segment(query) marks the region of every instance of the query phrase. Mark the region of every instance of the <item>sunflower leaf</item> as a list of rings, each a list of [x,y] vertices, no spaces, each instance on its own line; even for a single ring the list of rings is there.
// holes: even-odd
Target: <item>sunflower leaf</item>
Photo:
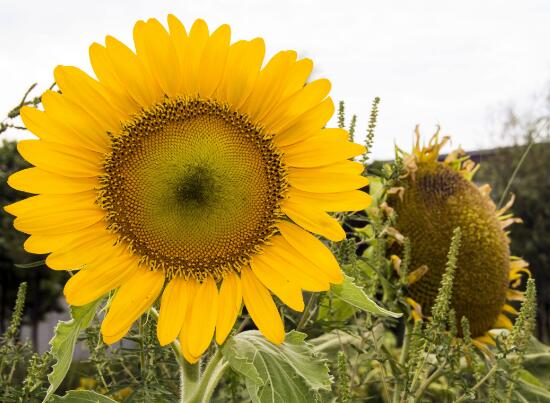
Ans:
[[[97,392],[85,390],[72,390],[67,392],[65,396],[61,397],[54,394],[48,402],[49,403],[112,403],[116,403],[116,401],[106,396],[97,393]]]
[[[79,307],[71,306],[71,319],[68,321],[59,321],[55,329],[54,335],[50,342],[50,352],[56,361],[52,368],[52,370],[48,375],[48,379],[50,384],[44,401],[48,401],[48,399],[57,389],[65,377],[71,364],[76,343],[80,332],[88,326],[95,314],[97,306],[101,303],[101,299],[89,304]]]
[[[273,344],[266,339],[257,331],[245,331],[231,338],[223,347],[223,353],[233,370],[244,376],[247,389],[253,402],[258,403],[290,402],[299,401],[311,401],[312,393],[331,390],[331,379],[326,361],[318,357],[310,344],[305,342],[305,334],[294,331],[287,334],[285,342],[278,346]]]
[[[361,287],[355,284],[353,278],[346,275],[344,275],[344,280],[342,284],[332,285],[331,290],[333,294],[340,299],[353,306],[367,312],[381,316],[389,316],[394,318],[398,318],[402,316],[402,314],[393,312],[385,309],[376,304],[373,300],[368,297]]]

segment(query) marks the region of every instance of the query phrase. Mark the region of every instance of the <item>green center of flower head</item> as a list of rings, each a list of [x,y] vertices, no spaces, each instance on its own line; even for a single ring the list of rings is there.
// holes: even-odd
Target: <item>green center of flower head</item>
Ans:
[[[218,279],[228,270],[238,270],[275,233],[275,222],[282,217],[279,204],[283,198],[287,187],[283,163],[269,136],[242,115],[217,102],[198,99],[169,99],[139,114],[123,126],[121,133],[112,137],[112,150],[105,160],[99,202],[106,211],[109,228],[118,234],[120,239],[151,268],[164,270],[168,278],[180,275],[201,280],[208,276]]]
[[[428,266],[428,272],[410,288],[411,297],[421,304],[425,314],[429,315],[438,292],[447,261],[447,257],[454,229],[460,227],[462,235],[455,276],[453,283],[452,304],[459,322],[463,315],[469,319],[473,336],[480,336],[493,327],[506,301],[510,263],[508,240],[497,217],[495,205],[478,190],[476,186],[459,173],[442,163],[436,162],[420,162],[414,175],[409,175],[405,181],[406,188],[402,198],[393,197],[390,204],[396,209],[398,229],[411,240],[411,268],[417,268],[423,265]]]

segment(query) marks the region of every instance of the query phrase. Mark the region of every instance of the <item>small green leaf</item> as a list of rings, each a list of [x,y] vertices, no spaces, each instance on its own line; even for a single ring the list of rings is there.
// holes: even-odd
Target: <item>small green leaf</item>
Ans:
[[[95,314],[97,307],[101,301],[101,298],[96,301],[80,307],[71,306],[71,319],[68,321],[60,321],[56,327],[53,338],[50,341],[50,352],[56,361],[52,368],[52,370],[48,375],[48,379],[50,383],[44,402],[55,392],[65,377],[72,361],[75,346],[80,332],[88,326]]]
[[[15,264],[13,265],[17,268],[27,269],[41,267],[45,265],[45,260],[39,260],[41,261],[37,261],[25,264]]]
[[[372,313],[381,316],[389,316],[397,319],[403,315],[400,313],[394,313],[379,306],[371,299],[366,295],[362,288],[356,285],[351,277],[344,275],[344,280],[342,284],[332,285],[331,290],[334,295],[349,304],[364,311]]]
[[[225,358],[233,369],[244,376],[247,389],[253,402],[257,403],[294,402],[312,401],[313,397],[312,393],[322,390],[330,391],[331,380],[326,362],[317,356],[310,345],[305,342],[305,334],[293,331],[287,334],[285,342],[280,345],[274,345],[266,339],[257,331],[245,331],[231,338],[224,346],[222,351]]]
[[[116,403],[116,401],[106,396],[97,393],[93,391],[81,390],[70,390],[64,397],[60,397],[54,394],[48,402],[49,403]]]

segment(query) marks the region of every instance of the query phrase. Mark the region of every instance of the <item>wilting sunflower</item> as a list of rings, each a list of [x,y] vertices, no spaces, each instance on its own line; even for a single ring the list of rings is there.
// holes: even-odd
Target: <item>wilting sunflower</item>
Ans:
[[[510,256],[509,239],[506,227],[519,220],[506,213],[513,201],[499,211],[489,196],[490,190],[488,185],[477,187],[471,180],[479,167],[459,150],[448,155],[444,161],[438,161],[441,149],[448,140],[447,136],[440,141],[437,132],[427,147],[421,147],[417,127],[417,139],[412,154],[403,153],[407,173],[403,179],[403,189],[389,200],[396,212],[398,230],[411,241],[411,267],[428,269],[419,280],[410,285],[411,303],[416,319],[421,308],[424,313],[429,313],[435,300],[446,265],[448,252],[454,228],[461,227],[461,243],[453,285],[452,302],[458,321],[464,316],[469,320],[472,334],[479,342],[494,343],[488,331],[497,328],[511,329],[512,323],[507,314],[518,314],[508,301],[521,299],[523,294],[516,289],[521,283],[522,273],[529,275],[526,262],[516,257]]]
[[[284,326],[271,294],[296,311],[304,309],[302,290],[323,291],[343,279],[337,260],[313,233],[337,242],[346,236],[340,224],[326,212],[364,209],[371,198],[357,189],[366,185],[362,164],[349,160],[365,151],[362,146],[349,142],[346,130],[324,128],[334,111],[328,79],[306,82],[313,68],[311,59],[297,59],[296,51],[280,51],[263,66],[265,46],[261,38],[230,44],[230,27],[222,25],[210,35],[206,22],[197,19],[188,33],[178,18],[168,16],[168,30],[156,20],[140,21],[133,28],[135,51],[108,35],[105,46],[95,43],[89,49],[95,79],[75,67],[58,66],[53,73],[60,92],[48,91],[41,97],[44,111],[25,107],[21,112],[26,127],[41,139],[19,142],[19,153],[35,166],[10,176],[10,186],[37,195],[5,208],[16,217],[14,227],[30,235],[24,246],[30,253],[49,254],[45,263],[54,270],[79,270],[66,284],[64,292],[69,304],[84,305],[116,289],[100,329],[107,344],[122,339],[134,322],[162,293],[157,338],[163,346],[179,336],[184,357],[195,363],[208,346],[215,332],[217,343],[223,343],[235,322],[243,302],[259,330],[275,344],[284,340]]]

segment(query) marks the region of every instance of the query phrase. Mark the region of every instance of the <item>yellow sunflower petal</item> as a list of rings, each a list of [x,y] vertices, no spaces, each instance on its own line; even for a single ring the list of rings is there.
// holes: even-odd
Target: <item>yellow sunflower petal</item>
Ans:
[[[164,290],[162,296],[158,322],[157,327],[157,334],[159,342],[161,346],[167,345],[176,339],[180,332],[184,322],[188,303],[187,280],[181,277],[174,277],[168,284]]]
[[[496,343],[494,339],[490,334],[487,333],[483,335],[478,337],[477,337],[473,340],[474,344],[475,344],[481,347],[485,347],[487,345],[496,346]]]
[[[356,166],[360,167],[361,172],[363,168],[362,164],[350,161],[342,161],[335,164],[317,168],[297,168],[289,167],[287,179],[290,185],[301,190],[316,193],[327,193],[344,192],[358,189],[368,185],[369,182],[367,178],[353,171]]]
[[[68,210],[86,210],[95,207],[95,201],[96,195],[94,191],[84,191],[86,192],[73,193],[61,195],[62,194],[43,194],[30,197],[4,207],[5,211],[13,215],[18,216],[26,215],[27,216],[38,216],[54,214],[62,214]]]
[[[188,37],[185,27],[183,25],[174,15],[170,14],[167,19],[168,23],[170,36],[175,50],[177,55],[178,63],[176,64],[178,68],[177,72],[180,78],[180,83],[178,90],[178,94],[184,87],[185,77],[185,73],[184,64],[185,66],[187,56],[185,51],[187,43]]]
[[[27,234],[52,235],[59,235],[65,233],[84,229],[94,224],[103,219],[105,215],[104,211],[98,209],[80,210],[76,210],[68,211],[63,214],[58,215],[29,217],[25,216],[14,219],[14,227],[18,230]]]
[[[265,126],[270,132],[277,133],[291,126],[299,116],[306,112],[322,102],[329,92],[331,87],[330,81],[323,79],[319,79],[308,84],[300,90],[277,106],[273,110],[266,118],[262,120]]]
[[[75,177],[92,177],[97,176],[99,172],[102,155],[82,148],[77,148],[66,145],[61,146],[57,144],[40,140],[23,140],[18,143],[17,147],[20,154],[30,163],[46,171],[66,176]]]
[[[156,300],[161,290],[165,280],[164,273],[157,271],[152,271],[146,268],[139,268],[128,281],[123,284],[118,290],[101,325],[101,332],[104,337],[111,337],[115,335],[119,335],[124,329],[128,329],[134,321],[146,311]]]
[[[281,96],[281,99],[285,99],[289,96],[293,94],[304,87],[305,83],[310,75],[313,68],[313,60],[306,58],[297,61],[292,68],[288,75],[285,88]]]
[[[41,216],[29,217],[19,217],[14,220],[13,225],[17,230],[27,234],[54,235],[60,235],[69,232],[81,230],[94,224],[105,217],[105,212],[98,209],[94,210],[78,210],[68,211],[64,214],[49,216],[45,217]]]
[[[155,19],[150,19],[146,22],[140,21],[134,26],[134,39],[138,55],[148,67],[149,71],[156,80],[163,92],[169,96],[175,96],[180,88],[180,78],[178,60],[176,50],[172,41],[168,33],[161,23]]]
[[[191,356],[196,357],[201,356],[210,344],[213,336],[217,319],[218,309],[218,290],[215,282],[212,278],[208,277],[198,286],[193,299],[191,310],[185,321],[186,340],[184,341]]]
[[[312,232],[323,236],[328,239],[336,242],[345,239],[345,233],[338,221],[322,210],[311,206],[298,204],[290,199],[286,199],[281,204],[282,211],[297,224]]]
[[[186,303],[184,319],[184,322],[179,335],[180,344],[180,348],[183,355],[188,362],[192,364],[196,362],[200,359],[200,355],[195,356],[190,353],[189,348],[188,342],[189,334],[189,320],[193,307],[194,300],[199,287],[199,283],[193,279],[190,279],[187,283],[187,297],[185,303]]]
[[[94,301],[115,288],[119,287],[133,276],[138,269],[137,259],[127,256],[116,259],[111,259],[105,260],[97,264],[93,264],[78,272],[68,280],[64,288],[64,294],[68,304],[76,306],[81,306]]]
[[[110,336],[102,335],[103,342],[108,345],[114,344],[115,343],[121,340],[129,331],[131,327],[132,326],[129,326],[118,333]]]
[[[506,296],[507,300],[512,301],[523,301],[525,300],[525,296],[524,292],[511,289],[508,289],[506,293]]]
[[[332,164],[365,153],[365,147],[361,145],[347,141],[341,139],[331,135],[319,135],[307,139],[298,143],[283,147],[284,156],[284,160],[286,164],[292,167],[305,168],[319,167]]]
[[[185,51],[185,55],[186,59],[184,65],[184,72],[183,74],[185,78],[184,84],[186,93],[193,96],[199,94],[200,70],[200,64],[204,50],[209,37],[208,25],[201,19],[197,19],[192,26],[189,33],[189,37],[186,42]]]
[[[252,271],[263,284],[267,288],[285,304],[295,311],[302,312],[304,308],[304,303],[301,289],[279,273],[278,271],[274,270],[261,259],[256,259],[253,257],[250,263]]]
[[[132,50],[121,42],[110,36],[106,36],[106,49],[116,75],[136,103],[144,107],[149,106],[162,99],[162,94],[158,90],[158,86],[153,79],[148,73],[146,68],[143,63]]]
[[[258,76],[263,60],[265,53],[265,46],[264,42],[261,38],[257,38],[251,41],[239,41],[230,46],[224,74],[216,92],[216,96],[223,101],[227,102],[238,110],[249,95],[253,88]]]
[[[199,70],[200,72],[199,93],[201,97],[210,98],[218,86],[223,75],[228,52],[231,33],[230,29],[228,25],[222,25],[210,36],[205,46],[204,51],[201,57]]]
[[[120,127],[121,122],[127,118],[127,115],[115,108],[113,104],[109,103],[104,90],[99,83],[78,68],[70,66],[57,66],[54,71],[55,80],[64,95],[79,105],[84,109],[102,125],[106,130],[116,132]]]
[[[295,266],[302,272],[311,277],[315,276],[321,280],[327,291],[328,287],[327,283],[341,283],[343,280],[343,274],[335,262],[334,256],[332,262],[326,255],[323,263],[315,257],[315,261],[307,257],[286,240],[285,236],[276,236],[272,238],[273,252],[278,254],[284,259],[290,262],[294,262]],[[295,270],[288,270],[288,276],[296,276]],[[315,250],[320,252],[325,250],[317,247]],[[308,237],[303,237],[304,240],[309,241]],[[314,246],[313,242],[305,242]]]
[[[271,110],[276,104],[280,102],[280,96],[284,88],[285,79],[291,70],[296,60],[296,52],[292,51],[282,51],[275,55],[260,72],[258,78],[250,95],[242,106],[242,110],[250,116],[254,120],[261,121],[261,117]]]
[[[201,356],[195,356],[191,354],[186,344],[182,342],[181,344],[180,342],[180,347],[183,357],[184,355],[185,360],[191,364],[195,364],[200,360]]]
[[[116,236],[104,230],[98,225],[97,225],[86,231],[81,231],[78,236],[61,248],[57,249],[46,258],[46,264],[51,268],[55,270],[66,270],[77,269],[91,261],[97,256],[103,255],[108,256],[120,255],[124,249],[122,247],[116,248],[113,246],[117,240]]]
[[[505,304],[502,309],[504,311],[502,312],[507,312],[513,315],[519,315],[519,312],[512,306],[508,304]]]
[[[22,170],[11,175],[8,179],[8,183],[12,188],[30,193],[40,194],[56,194],[77,193],[93,189],[98,186],[97,178],[93,177],[76,178],[58,175],[35,167]]]
[[[229,272],[223,279],[219,292],[219,305],[216,326],[216,341],[219,345],[223,344],[233,327],[237,317],[241,309],[242,301],[242,292],[241,281],[237,274]]]
[[[21,108],[20,112],[22,120],[28,130],[41,139],[54,142],[56,141],[61,142],[60,139],[69,138],[69,136],[59,136],[59,133],[63,133],[63,128],[48,115],[45,112],[33,107],[25,106]]]
[[[51,138],[52,141],[70,145],[77,147],[83,147],[101,153],[106,152],[110,143],[110,140],[106,131],[99,123],[80,107],[66,97],[55,91],[48,90],[42,96],[41,100],[47,115],[50,119],[49,123],[56,132]]]
[[[343,282],[343,275],[339,265],[336,259],[332,253],[322,242],[306,231],[291,223],[285,221],[278,223],[278,227],[284,239],[304,257],[309,259],[314,256],[314,264],[319,267],[322,272],[328,277],[330,282],[337,284]]]
[[[495,328],[512,329],[513,325],[512,321],[505,315],[501,313],[498,317],[497,320],[493,326]]]
[[[119,78],[116,73],[107,48],[97,43],[93,43],[89,49],[89,54],[91,65],[98,80],[105,89],[109,100],[115,103],[119,109],[130,115],[138,111],[140,107],[138,103],[134,100],[123,83]]]
[[[308,291],[327,291],[330,287],[328,279],[324,276],[319,274],[319,268],[315,266],[301,256],[296,256],[296,253],[292,254],[287,250],[286,245],[281,245],[278,244],[265,247],[262,254],[257,255],[253,258],[256,263],[261,263],[272,270],[277,272],[289,281],[297,285],[301,288]],[[277,242],[277,237],[273,237],[271,240]]]
[[[311,205],[328,212],[347,211],[358,211],[363,210],[371,204],[372,198],[368,193],[362,191],[356,190],[334,193],[313,193],[300,190],[293,187],[290,187],[287,194],[290,199],[294,199],[297,203]]]
[[[307,112],[300,116],[300,118],[289,127],[274,136],[274,143],[279,147],[288,146],[299,142],[311,137],[318,135],[328,129],[320,130],[325,126],[332,116],[334,112],[334,105],[331,98],[328,98]]]
[[[242,268],[241,275],[243,298],[246,307],[252,319],[260,331],[267,339],[276,344],[283,343],[285,335],[283,323],[279,312],[268,290],[264,287],[251,270],[250,268]]]
[[[32,235],[28,237],[24,244],[24,248],[26,252],[37,254],[44,254],[52,252],[63,247],[71,241],[77,236],[73,231],[72,233],[68,233],[59,235]]]

